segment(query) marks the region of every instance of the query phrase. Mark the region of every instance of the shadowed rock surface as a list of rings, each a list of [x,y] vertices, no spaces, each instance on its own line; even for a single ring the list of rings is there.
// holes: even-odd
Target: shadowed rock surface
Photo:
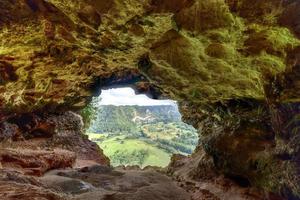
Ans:
[[[17,150],[9,149],[0,150],[0,158],[3,168],[7,168],[24,171],[24,174],[31,175],[35,175],[39,176],[44,174],[48,170],[59,168],[67,168],[73,166],[76,158],[74,153],[67,151],[59,150],[57,149],[53,151],[35,151],[24,149]]]

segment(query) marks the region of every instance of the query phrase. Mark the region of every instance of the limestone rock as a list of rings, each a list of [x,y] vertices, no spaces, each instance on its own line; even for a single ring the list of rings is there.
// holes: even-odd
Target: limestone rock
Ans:
[[[59,180],[66,183],[72,180],[75,182],[76,180],[80,180],[87,185],[92,185],[92,189],[86,191],[75,195],[75,199],[81,200],[86,199],[86,200],[93,199],[122,199],[126,200],[141,199],[150,200],[154,199],[167,200],[171,199],[178,200],[183,200],[190,199],[190,195],[185,191],[174,183],[171,179],[164,175],[154,171],[149,170],[118,170],[110,169],[107,167],[95,166],[79,170],[54,171],[40,179],[44,184],[56,187],[58,190],[68,194],[69,190],[64,184],[56,184]],[[52,180],[56,179],[56,181]]]
[[[2,168],[19,170],[25,174],[30,175],[35,175],[40,176],[51,169],[64,168],[72,167],[75,162],[76,157],[74,153],[67,151],[57,149],[53,151],[35,151],[23,149],[18,150],[12,149],[0,149],[0,161],[2,164]]]
[[[19,199],[30,200],[35,199],[46,200],[50,199],[55,200],[62,200],[71,199],[64,196],[56,193],[44,187],[43,186],[39,181],[32,177],[25,176],[16,172],[12,171],[1,170],[0,173],[0,199],[11,200],[15,200]]]
[[[66,113],[52,114],[43,114],[33,113],[14,116],[8,119],[9,123],[3,123],[0,132],[0,136],[3,137],[3,142],[0,144],[3,149],[11,148],[23,151],[21,149],[33,151],[62,149],[75,153],[77,164],[84,165],[85,162],[89,163],[109,165],[109,161],[107,157],[103,155],[102,150],[95,143],[91,142],[83,132],[83,124],[81,116],[72,112],[64,112]]]
[[[72,1],[60,0],[22,0],[16,1],[2,0],[0,6],[0,110],[2,146],[25,146],[30,149],[58,147],[75,152],[83,163],[93,161],[108,165],[108,160],[101,154],[101,150],[81,135],[80,122],[74,113],[62,113],[66,111],[75,111],[87,105],[93,95],[99,94],[101,87],[119,84],[133,84],[143,90],[153,90],[157,97],[167,97],[178,101],[186,121],[198,128],[200,137],[199,149],[204,149],[206,154],[203,160],[208,165],[193,166],[195,173],[201,175],[201,166],[211,168],[233,179],[241,179],[254,187],[292,199],[300,199],[299,178],[299,146],[298,142],[299,92],[299,2],[295,0],[216,0],[212,1],[194,0],[171,1],[163,0],[76,0]],[[202,188],[193,196],[211,194]],[[106,198],[114,198],[115,193],[109,193]],[[165,189],[156,188],[161,195]],[[127,198],[126,194],[121,194],[121,199]],[[9,143],[8,138],[12,138],[13,143]]]

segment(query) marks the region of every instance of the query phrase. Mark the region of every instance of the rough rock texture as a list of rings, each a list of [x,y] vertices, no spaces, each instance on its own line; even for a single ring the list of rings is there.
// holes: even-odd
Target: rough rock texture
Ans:
[[[7,200],[20,200],[18,199],[27,200],[67,200],[66,196],[63,196],[60,194],[55,193],[55,192],[45,188],[39,181],[32,177],[25,176],[19,173],[13,171],[1,170],[0,171],[0,199]]]
[[[18,150],[8,149],[0,149],[0,161],[2,165],[2,168],[20,170],[25,174],[30,175],[35,175],[39,176],[43,175],[47,171],[52,169],[65,168],[72,167],[75,162],[76,157],[74,153],[57,149],[53,151],[35,151],[23,149]]]
[[[175,179],[181,187],[182,187],[192,194],[192,200],[204,200],[211,199],[215,200],[240,199],[258,200],[271,199],[284,199],[279,196],[271,193],[265,192],[257,188],[251,187],[249,181],[241,177],[235,176],[225,176],[219,173],[217,169],[214,165],[214,162],[212,158],[208,156],[202,148],[198,148],[192,156],[188,157],[180,155],[174,155],[170,164],[168,168],[167,173]]]
[[[176,185],[170,178],[155,171],[150,169],[142,171],[140,170],[114,170],[108,167],[96,166],[92,166],[76,170],[52,172],[41,178],[41,182],[59,191],[63,191],[63,193],[76,195],[75,199],[81,200],[90,199],[120,199],[129,200],[137,199],[154,200],[152,199],[165,200],[173,199],[176,200],[185,200],[190,198],[189,194],[181,188]],[[81,190],[74,188],[77,184],[79,188],[83,188]],[[73,187],[69,187],[67,183],[72,183]]]
[[[7,200],[15,200],[19,199],[30,200],[34,199],[39,200],[60,200],[64,199],[69,200],[106,200],[110,199],[121,200],[135,200],[139,199],[152,200],[186,200],[191,198],[190,194],[178,186],[168,177],[153,170],[149,169],[143,171],[131,169],[132,170],[113,170],[112,168],[103,166],[96,165],[75,170],[63,170],[53,171],[40,178],[35,178],[29,177],[10,171],[0,171],[0,198]]]
[[[89,101],[91,96],[97,93],[101,87],[117,84],[137,84],[138,89],[147,90],[151,89],[157,93],[179,101],[185,120],[199,129],[200,137],[200,144],[206,153],[206,162],[218,172],[234,179],[243,180],[251,186],[292,199],[300,199],[299,176],[299,114],[300,69],[299,56],[299,1],[295,0],[180,0],[108,0],[76,0],[72,1],[60,0],[0,0],[0,87],[1,129],[0,140],[8,137],[18,140],[28,133],[28,122],[21,131],[10,120],[21,113],[65,111],[84,107]],[[71,144],[79,143],[76,151],[79,155],[84,143],[79,138],[70,140]],[[50,131],[46,136],[53,139],[47,145],[55,144],[56,133]],[[35,135],[37,131],[29,132],[25,138]],[[200,173],[201,166],[194,166],[196,172]],[[33,126],[44,131],[45,127]],[[65,134],[64,142],[69,140]],[[45,128],[51,130],[51,125]],[[15,145],[25,144],[16,142]]]
[[[7,200],[16,200],[20,199],[25,200],[30,200],[34,199],[41,200],[49,200],[47,199],[56,200],[64,200],[67,198],[64,198],[58,194],[57,194],[46,189],[41,188],[30,185],[19,184],[15,183],[5,182],[1,182],[0,188],[1,194],[0,193],[0,198]]]
[[[196,175],[194,165],[202,163],[202,167],[209,164],[201,162],[206,161],[203,156],[197,156],[197,161],[189,164],[190,160],[185,158],[173,160],[173,164],[178,164],[173,169],[168,171],[176,178],[176,182],[152,167],[142,170],[137,167],[113,169],[107,166],[93,165],[79,169],[59,170],[54,170],[49,172],[43,176],[38,178],[28,177],[13,171],[0,170],[0,197],[5,199],[30,199],[30,197],[38,199],[49,199],[86,200],[106,200],[110,199],[117,200],[141,200],[139,199],[151,200],[155,199],[160,200],[223,200],[234,199],[241,200],[245,199],[250,200],[257,200],[270,199],[279,200],[282,198],[269,194],[265,194],[256,189],[245,187],[241,187],[234,183],[230,180],[221,176],[217,177],[216,173]],[[200,176],[205,179],[200,182]]]
[[[86,99],[92,92],[89,88],[94,85],[95,79],[104,79],[117,72],[140,69],[140,73],[144,73],[148,79],[155,83],[168,95],[179,100],[188,99],[193,103],[213,102],[239,98],[246,98],[265,99],[264,86],[265,81],[264,76],[271,76],[284,71],[287,65],[286,54],[299,45],[299,41],[290,30],[279,25],[276,20],[279,16],[284,15],[284,5],[273,3],[277,0],[270,0],[265,3],[257,3],[249,7],[249,1],[227,1],[222,0],[206,1],[178,1],[174,3],[167,1],[144,0],[140,1],[131,0],[126,1],[112,0],[108,3],[101,0],[93,1],[74,1],[70,2],[61,0],[42,1],[32,0],[21,0],[13,2],[7,0],[3,0],[1,7],[1,40],[0,60],[3,65],[1,95],[2,109],[24,112],[45,107],[54,108],[58,106],[83,106]],[[257,11],[258,18],[251,17],[251,10]],[[258,12],[267,12],[264,16]]]
[[[83,124],[81,116],[72,112],[66,112],[62,114],[50,115],[46,117],[46,122],[55,125],[56,129],[56,134],[51,138],[45,141],[44,146],[48,148],[57,148],[57,147],[69,150],[75,152],[77,157],[77,161],[94,161],[99,164],[109,165],[109,159],[104,155],[102,151],[96,143],[90,141],[87,135],[84,135]]]
[[[14,116],[10,118],[2,124],[1,134],[3,138],[0,144],[0,162],[5,169],[14,169],[22,172],[25,174],[36,175],[40,176],[52,169],[66,168],[76,166],[83,166],[87,164],[97,164],[109,165],[109,161],[106,156],[104,156],[101,149],[94,143],[88,140],[88,139],[83,133],[83,125],[81,116],[72,112],[64,112],[66,113],[54,114],[33,114],[35,113]]]

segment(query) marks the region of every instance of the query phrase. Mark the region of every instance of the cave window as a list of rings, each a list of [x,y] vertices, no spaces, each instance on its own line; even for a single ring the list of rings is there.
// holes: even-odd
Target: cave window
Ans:
[[[180,113],[178,107],[177,102],[172,100],[160,100],[152,99],[144,94],[135,94],[135,91],[128,86],[123,88],[102,89],[101,95],[93,98],[92,102],[83,111],[83,115],[85,119],[86,129],[86,133],[90,139],[98,144],[103,150],[105,155],[110,158],[112,166],[118,166],[123,165],[127,166],[138,165],[142,168],[146,166],[155,166],[164,167],[168,165],[173,154],[179,154],[188,155],[192,153],[198,143],[198,136],[197,132],[193,127],[182,122]]]

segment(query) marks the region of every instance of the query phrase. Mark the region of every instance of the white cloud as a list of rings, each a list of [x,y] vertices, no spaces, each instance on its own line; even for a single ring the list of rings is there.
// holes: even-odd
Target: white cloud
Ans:
[[[150,98],[143,94],[137,95],[135,93],[133,89],[131,88],[116,88],[114,89],[102,90],[102,92],[100,96],[101,100],[102,101],[99,101],[98,105],[114,105],[118,106],[129,105],[149,106],[156,105],[175,105],[177,101],[167,100],[155,100]]]

